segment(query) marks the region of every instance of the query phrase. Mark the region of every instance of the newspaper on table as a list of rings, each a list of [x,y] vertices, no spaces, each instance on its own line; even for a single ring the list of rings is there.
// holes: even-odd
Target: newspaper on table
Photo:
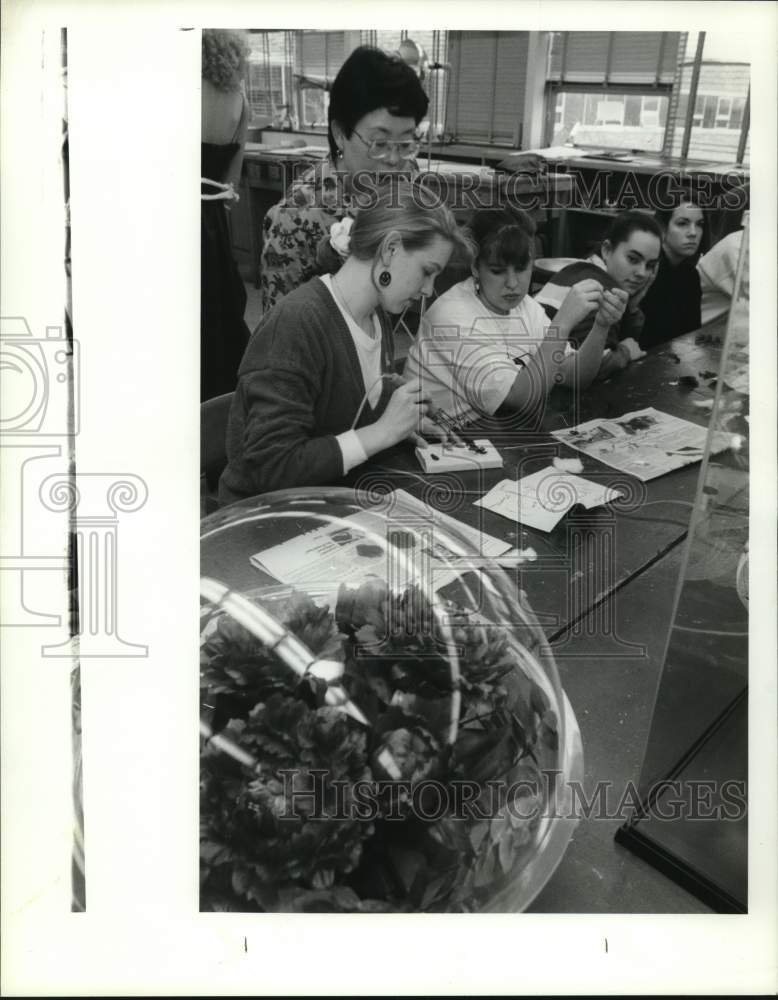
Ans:
[[[359,584],[368,575],[376,575],[389,580],[394,588],[402,589],[414,583],[432,583],[436,591],[454,581],[459,575],[457,561],[466,561],[472,553],[457,551],[442,540],[436,526],[453,526],[463,534],[480,556],[492,559],[507,552],[512,545],[460,522],[444,513],[434,510],[404,491],[398,490],[392,495],[408,504],[418,512],[418,519],[393,518],[368,510],[337,518],[310,531],[252,555],[249,560],[258,568],[284,583],[320,591],[328,599],[334,602],[340,583]]]
[[[541,531],[550,532],[567,512],[574,506],[581,504],[587,509],[605,504],[622,495],[619,490],[597,484],[576,475],[559,471],[549,466],[519,480],[503,480],[475,503],[511,520]]]
[[[631,412],[615,419],[595,419],[572,428],[553,431],[552,435],[563,443],[617,469],[645,482],[678,468],[702,460],[707,438],[707,428],[649,407],[642,410]],[[715,431],[711,447],[714,454],[727,449],[731,444],[731,435]]]

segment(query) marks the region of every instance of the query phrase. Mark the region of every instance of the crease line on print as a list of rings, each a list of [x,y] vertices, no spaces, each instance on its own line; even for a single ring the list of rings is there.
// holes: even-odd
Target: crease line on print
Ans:
[[[79,592],[79,562],[82,555],[76,529],[77,507],[72,503],[68,515],[68,570],[67,574],[69,635],[72,653],[70,682],[71,694],[71,733],[73,826],[71,864],[71,912],[84,912],[86,908],[86,885],[84,835],[81,706],[81,675],[79,649],[80,621]],[[67,475],[69,487],[74,491],[76,487],[76,459],[75,438],[77,431],[77,421],[73,351],[70,204],[67,62],[67,28],[62,28],[60,34],[60,62],[63,103],[61,163],[65,211],[64,262],[66,280],[65,331],[68,350],[67,374],[68,380],[67,427],[68,468]]]

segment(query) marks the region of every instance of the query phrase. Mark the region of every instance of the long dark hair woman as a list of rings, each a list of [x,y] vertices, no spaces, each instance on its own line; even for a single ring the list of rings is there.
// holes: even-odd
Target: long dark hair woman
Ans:
[[[646,349],[697,329],[701,326],[701,284],[697,266],[704,229],[704,212],[687,198],[680,198],[674,207],[657,213],[657,219],[663,227],[662,251],[655,279],[643,299],[642,308],[645,320],[639,346]]]
[[[645,212],[629,210],[614,217],[601,243],[600,252],[587,260],[568,265],[555,275],[536,296],[550,318],[554,319],[568,289],[583,280],[594,280],[604,290],[616,291],[626,299],[626,305],[619,320],[611,325],[598,377],[604,378],[628,365],[643,354],[640,342],[644,326],[643,304],[654,280],[659,263],[663,230],[654,217]],[[591,330],[591,320],[587,316],[571,331],[570,340],[575,344],[581,343]]]

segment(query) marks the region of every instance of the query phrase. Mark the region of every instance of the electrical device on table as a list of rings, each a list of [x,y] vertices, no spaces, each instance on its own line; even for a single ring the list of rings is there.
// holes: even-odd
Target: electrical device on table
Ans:
[[[503,460],[499,453],[487,438],[465,441],[460,438],[461,430],[453,419],[444,411],[440,409],[429,415],[430,419],[435,423],[448,435],[456,435],[457,443],[437,443],[415,449],[416,456],[423,470],[427,473],[439,473],[459,471],[469,471],[477,468],[486,469],[503,467]]]

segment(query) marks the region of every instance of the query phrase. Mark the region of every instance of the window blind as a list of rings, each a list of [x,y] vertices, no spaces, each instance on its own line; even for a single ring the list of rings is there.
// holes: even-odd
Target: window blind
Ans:
[[[553,33],[548,75],[549,80],[570,83],[624,84],[672,84],[675,75],[681,32],[557,32]]]
[[[345,59],[345,31],[332,32],[302,31],[297,33],[295,52],[295,72],[298,76],[319,83],[331,83]]]
[[[448,32],[448,61],[451,67],[449,96],[447,105],[446,130],[456,141],[513,146],[520,144],[524,104],[529,32]]]
[[[247,64],[246,81],[246,88],[253,117],[275,117],[289,100],[287,72],[290,68],[291,50],[287,31],[277,31],[251,30],[247,35],[250,52]]]

